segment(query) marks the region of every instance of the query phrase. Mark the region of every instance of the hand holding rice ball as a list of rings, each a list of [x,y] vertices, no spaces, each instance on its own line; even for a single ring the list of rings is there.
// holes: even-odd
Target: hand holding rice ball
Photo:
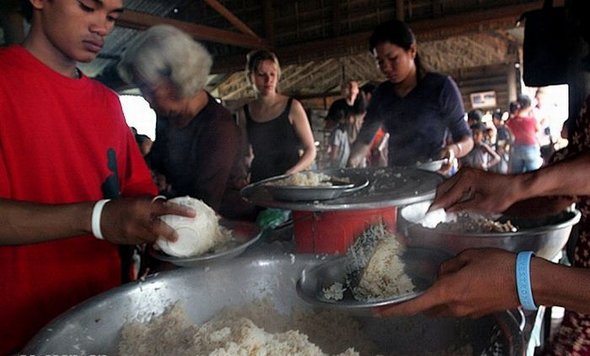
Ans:
[[[174,198],[169,200],[170,202],[189,207],[196,211],[196,216],[192,218],[175,215],[164,215],[159,218],[177,232],[178,238],[174,243],[160,236],[155,244],[164,252],[169,255],[179,257],[187,257],[201,255],[212,249],[218,242],[225,237],[219,225],[218,217],[213,209],[200,200],[187,196]]]

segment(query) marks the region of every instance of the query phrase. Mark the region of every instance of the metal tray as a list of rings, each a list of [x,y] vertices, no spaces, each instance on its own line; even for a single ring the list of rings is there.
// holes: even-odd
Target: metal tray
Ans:
[[[179,257],[171,256],[159,250],[151,248],[149,253],[155,258],[162,261],[169,262],[175,265],[183,267],[192,267],[204,265],[233,258],[243,253],[246,249],[257,241],[261,235],[261,230],[256,224],[247,222],[221,219],[219,224],[231,231],[232,236],[230,242],[215,250],[198,256],[186,257]]]
[[[439,267],[442,262],[452,256],[439,250],[418,248],[407,248],[401,257],[404,263],[405,272],[411,279],[416,288],[413,292],[392,296],[387,298],[362,301],[355,299],[350,291],[346,289],[343,300],[327,299],[322,291],[337,282],[346,285],[346,280],[348,276],[349,267],[352,262],[350,256],[341,256],[304,270],[296,286],[298,294],[302,299],[311,304],[318,306],[345,309],[353,311],[371,313],[371,308],[399,303],[417,297],[433,284]]]
[[[357,176],[355,177],[344,177],[340,176],[336,178],[346,178],[350,183],[333,182],[332,186],[307,186],[285,185],[276,185],[275,182],[288,178],[290,175],[281,175],[258,182],[271,194],[274,199],[288,201],[314,201],[335,199],[341,196],[353,193],[368,186],[369,182],[367,178]]]
[[[258,206],[287,209],[298,211],[312,211],[316,212],[323,211],[346,210],[373,209],[386,208],[394,206],[401,206],[434,198],[436,186],[442,182],[444,177],[440,174],[416,168],[402,167],[372,167],[370,168],[346,168],[317,171],[331,176],[342,177],[348,177],[352,180],[365,179],[369,182],[367,187],[348,194],[344,194],[337,198],[322,200],[315,200],[293,201],[275,199],[262,183],[263,181],[253,183],[241,189],[241,194],[244,199]]]

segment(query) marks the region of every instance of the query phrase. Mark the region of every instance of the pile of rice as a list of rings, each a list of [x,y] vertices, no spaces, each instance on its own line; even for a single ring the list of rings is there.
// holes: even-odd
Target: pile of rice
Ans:
[[[155,356],[162,355],[254,355],[324,355],[335,354],[345,356],[378,354],[377,347],[362,334],[359,323],[347,315],[326,311],[318,313],[304,312],[295,312],[290,316],[279,314],[267,300],[259,300],[250,304],[239,307],[225,309],[213,318],[199,327],[190,321],[182,307],[177,304],[170,307],[163,313],[146,322],[129,322],[122,328],[118,351],[119,355],[134,355],[147,354]],[[360,348],[361,354],[346,344]]]
[[[415,291],[415,285],[405,271],[405,265],[401,257],[405,250],[396,237],[384,224],[377,224],[371,226],[358,237],[347,252],[351,262],[347,268],[348,272],[345,283],[337,282],[322,290],[323,297],[329,300],[343,300],[345,289],[350,289],[354,298],[360,301],[367,301],[391,298]]]
[[[184,217],[176,215],[165,215],[160,217],[162,221],[174,228],[178,235],[178,240],[173,243],[161,236],[155,243],[161,250],[169,255],[179,257],[187,257],[198,256],[213,250],[228,243],[231,238],[231,233],[219,225],[219,219],[214,210],[201,200],[186,196],[174,198],[168,201],[189,207],[196,211],[196,216],[193,218]]]
[[[356,299],[361,300],[383,299],[406,294],[414,291],[415,287],[412,281],[404,270],[405,263],[400,259],[404,250],[395,236],[391,233],[388,237],[379,240],[373,254],[370,258],[368,263],[362,271],[359,282],[353,292]]]
[[[293,186],[316,187],[327,187],[332,186],[331,180],[330,176],[323,173],[319,173],[308,171],[293,174],[283,179],[273,182],[273,184],[281,186]]]
[[[480,215],[465,212],[461,212],[446,221],[438,223],[436,227],[437,230],[460,233],[492,233],[496,232],[500,233],[505,232],[515,232],[519,230],[514,226],[510,220],[503,223],[498,221],[496,221]]]

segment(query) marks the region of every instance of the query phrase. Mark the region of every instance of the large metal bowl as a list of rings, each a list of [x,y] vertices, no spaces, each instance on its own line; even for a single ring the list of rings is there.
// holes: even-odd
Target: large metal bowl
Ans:
[[[296,296],[295,283],[304,267],[321,263],[323,258],[309,255],[289,255],[281,254],[273,256],[244,256],[207,268],[188,268],[165,272],[141,282],[126,285],[93,298],[72,309],[49,324],[22,350],[21,354],[101,354],[116,355],[121,326],[129,320],[147,320],[150,316],[163,312],[166,307],[179,301],[184,307],[190,319],[196,323],[201,323],[209,319],[225,306],[238,306],[267,297],[278,312],[290,314],[295,306],[313,312],[312,308]],[[375,342],[385,355],[393,354],[418,355],[444,350],[467,343],[472,346],[475,354],[482,354],[524,355],[522,334],[515,319],[509,312],[492,315],[477,320],[465,319],[430,319],[420,316],[408,318],[388,318],[358,317],[362,332]],[[342,351],[349,346],[347,340],[342,339]],[[321,340],[314,340],[314,335],[310,335],[310,340],[321,345]]]
[[[398,230],[403,236],[408,246],[442,249],[453,254],[456,254],[468,248],[482,248],[487,247],[500,248],[514,252],[527,251],[533,251],[538,256],[548,259],[553,259],[562,251],[568,240],[573,225],[579,222],[581,215],[577,210],[563,212],[559,215],[534,219],[527,219],[511,218],[512,224],[520,228],[515,232],[501,232],[479,233],[446,231],[436,228],[427,228],[419,224],[431,203],[427,201],[406,206],[398,210],[398,219],[397,226]]]

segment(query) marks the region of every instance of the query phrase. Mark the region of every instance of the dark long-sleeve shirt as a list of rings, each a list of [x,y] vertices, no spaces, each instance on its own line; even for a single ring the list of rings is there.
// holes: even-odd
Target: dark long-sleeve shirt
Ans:
[[[464,108],[460,93],[455,83],[450,77],[440,74],[431,72],[419,80],[417,86],[404,97],[398,96],[394,90],[394,84],[388,81],[379,85],[374,94],[365,117],[365,121],[357,139],[366,144],[370,144],[377,130],[383,125],[386,131],[390,134],[389,143],[389,166],[396,166],[414,165],[418,162],[425,162],[431,159],[437,159],[441,148],[445,146],[449,132],[455,142],[472,135],[464,117]]]
[[[186,127],[179,128],[168,124],[166,118],[158,118],[156,128],[156,139],[147,160],[153,170],[164,175],[167,181],[172,187],[174,197],[188,195],[203,201],[222,215],[231,218],[241,217],[240,210],[248,205],[239,197],[239,190],[247,184],[247,173],[244,162],[244,139],[239,126],[230,112],[217,102],[209,94],[209,100],[207,104]]]

